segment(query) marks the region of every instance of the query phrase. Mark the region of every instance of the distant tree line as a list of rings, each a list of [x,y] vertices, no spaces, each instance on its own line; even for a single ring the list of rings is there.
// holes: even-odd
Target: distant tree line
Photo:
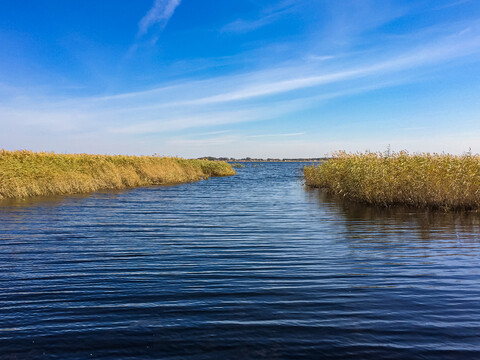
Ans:
[[[215,161],[240,162],[318,162],[327,160],[328,158],[324,157],[316,158],[265,158],[267,159],[261,158],[255,158],[247,157],[243,158],[221,157],[206,156],[198,159],[201,159]]]

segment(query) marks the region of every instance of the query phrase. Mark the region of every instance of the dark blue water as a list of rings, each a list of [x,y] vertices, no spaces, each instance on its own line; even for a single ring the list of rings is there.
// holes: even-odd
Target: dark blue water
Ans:
[[[330,358],[357,359],[469,359],[480,358],[480,216],[421,212],[407,209],[382,210],[343,202],[317,191],[304,188],[299,177],[300,164],[262,164],[238,170],[238,176],[170,187],[156,187],[84,196],[32,200],[25,202],[3,202],[0,206],[0,359],[7,359],[293,359]]]

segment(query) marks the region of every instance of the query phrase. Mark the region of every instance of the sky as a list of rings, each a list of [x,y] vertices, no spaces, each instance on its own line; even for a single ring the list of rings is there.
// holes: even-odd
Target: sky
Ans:
[[[463,153],[480,151],[480,1],[475,0],[71,0],[21,0],[0,2],[0,148],[55,152],[179,156],[188,158],[206,156],[285,158],[326,156],[337,150],[355,151],[384,151],[390,146],[394,151]]]

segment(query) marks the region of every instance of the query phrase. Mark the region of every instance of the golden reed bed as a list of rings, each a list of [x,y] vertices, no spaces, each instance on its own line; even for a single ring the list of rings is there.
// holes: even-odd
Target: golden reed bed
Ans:
[[[437,154],[409,154],[404,151],[387,156],[379,153],[363,153],[351,154],[343,152],[337,152],[331,159],[318,166],[308,166],[304,168],[305,181],[308,186],[324,188],[330,192],[352,200],[370,204],[383,206],[402,205],[424,208],[451,210],[480,210],[480,155],[464,155],[460,156]]]
[[[177,158],[145,156],[120,156],[77,154],[60,154],[41,152],[0,150],[0,199],[13,198],[24,198],[32,196],[42,196],[93,192],[98,190],[119,189],[152,185],[185,183],[195,181],[212,176],[227,176],[234,175],[235,171],[228,163],[204,160],[189,160]]]

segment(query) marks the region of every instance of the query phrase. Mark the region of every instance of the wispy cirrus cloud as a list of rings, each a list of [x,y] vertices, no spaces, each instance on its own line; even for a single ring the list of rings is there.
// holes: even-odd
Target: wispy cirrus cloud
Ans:
[[[136,39],[127,52],[124,57],[124,60],[129,58],[137,51],[140,46],[141,42],[146,40],[150,45],[154,45],[158,41],[159,33],[165,28],[176,9],[180,4],[182,0],[156,0],[150,9],[138,23],[138,29]],[[156,31],[151,31],[152,28],[156,28]],[[148,38],[147,35],[151,35]]]
[[[286,0],[274,6],[268,7],[263,10],[258,17],[249,19],[238,19],[226,25],[222,29],[222,31],[227,32],[241,33],[255,30],[270,24],[278,20],[284,15],[288,14],[295,10],[295,7],[298,6],[298,1]]]
[[[202,105],[231,102],[269,96],[343,81],[380,75],[428,66],[477,53],[480,51],[480,36],[474,36],[464,40],[455,37],[439,43],[433,43],[423,47],[412,50],[401,55],[359,67],[329,72],[318,73],[311,76],[299,76],[250,84],[244,87],[230,91],[189,101],[182,101],[177,105]]]
[[[92,99],[96,102],[107,102],[118,103],[122,108],[132,103],[129,109],[136,112],[149,110],[154,111],[168,108],[192,106],[211,106],[266,98],[296,91],[306,90],[328,85],[377,77],[395,73],[412,71],[441,64],[461,58],[480,53],[480,31],[470,26],[468,30],[452,31],[429,42],[405,47],[403,51],[385,56],[380,55],[374,59],[370,57],[350,63],[338,65],[332,62],[326,65],[302,61],[295,64],[234,75],[215,77],[203,80],[196,80],[192,79],[143,91],[111,95]],[[325,61],[333,58],[329,56],[324,56]],[[351,58],[358,55],[352,53]]]
[[[439,7],[436,9],[442,9],[454,7],[468,3],[472,2],[470,1],[472,0],[458,0],[451,3],[446,4]]]
[[[305,134],[305,132],[298,132],[294,133],[279,133],[269,134],[253,135],[247,137],[249,138],[254,138],[273,137],[291,137],[300,136]]]
[[[97,127],[102,125],[110,132],[126,134],[141,134],[166,132],[196,127],[220,125],[269,119],[306,108],[324,99],[347,96],[354,92],[365,92],[374,88],[390,86],[406,78],[411,71],[432,66],[480,52],[480,35],[468,33],[454,37],[445,37],[422,47],[408,50],[385,59],[365,62],[362,66],[343,66],[327,69],[308,69],[306,77],[303,62],[292,67],[280,68],[269,71],[245,73],[208,79],[202,81],[187,79],[178,83],[144,91],[105,96],[70,99],[63,101],[23,96],[11,101],[8,107],[0,107],[0,122],[14,120],[27,125],[34,121],[37,126],[44,126],[48,128],[59,128],[62,122],[84,129],[89,122]],[[347,86],[332,90],[326,86],[347,84]],[[288,100],[274,98],[288,92]],[[360,81],[354,84],[346,81]],[[303,93],[304,90],[310,90],[308,94]],[[266,103],[256,103],[260,99]],[[396,75],[402,73],[401,79]]]
[[[174,13],[176,9],[180,4],[182,0],[155,0],[153,6],[140,21],[138,25],[138,37],[145,35],[153,26],[157,26],[161,30],[163,30]]]
[[[238,19],[226,25],[222,29],[222,31],[227,32],[233,32],[238,33],[247,32],[255,30],[272,23],[276,20],[281,16],[282,12],[276,12],[256,19],[250,20]]]

